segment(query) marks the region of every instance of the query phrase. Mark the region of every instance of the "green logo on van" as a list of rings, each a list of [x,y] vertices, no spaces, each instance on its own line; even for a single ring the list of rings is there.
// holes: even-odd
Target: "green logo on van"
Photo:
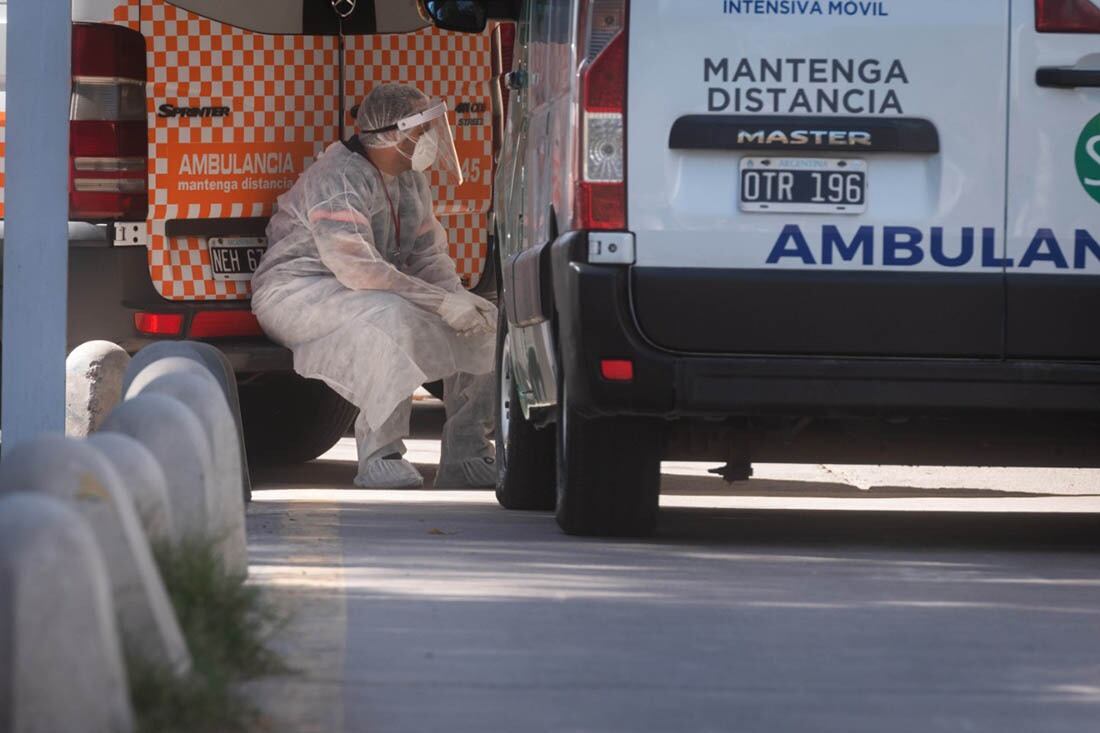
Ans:
[[[1079,178],[1087,193],[1100,204],[1100,115],[1096,115],[1085,127],[1078,141],[1076,152],[1076,168]]]

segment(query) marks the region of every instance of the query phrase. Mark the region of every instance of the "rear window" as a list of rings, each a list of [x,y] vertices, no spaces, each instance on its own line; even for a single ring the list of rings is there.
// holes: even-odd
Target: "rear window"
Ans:
[[[428,25],[418,12],[415,0],[388,0],[377,5],[371,0],[342,0],[334,5],[331,0],[196,0],[168,0],[174,5],[207,18],[253,32],[272,34],[334,35],[342,31],[346,36],[379,33],[402,33],[417,30]]]

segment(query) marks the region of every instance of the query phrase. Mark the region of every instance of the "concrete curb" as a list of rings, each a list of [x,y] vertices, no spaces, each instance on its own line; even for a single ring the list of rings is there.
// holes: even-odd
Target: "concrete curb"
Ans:
[[[217,381],[225,396],[236,423],[241,461],[242,484],[246,503],[251,500],[251,481],[244,439],[244,433],[237,382],[234,370],[227,357],[219,349],[208,343],[193,341],[165,341],[152,344],[144,348],[135,355],[124,377],[122,390],[124,394],[128,391],[135,377],[147,366],[157,360],[169,357],[179,357],[191,359],[203,365]]]
[[[0,491],[38,491],[66,501],[84,518],[96,538],[109,575],[123,641],[126,647],[154,664],[162,665],[181,675],[190,671],[191,658],[128,490],[124,488],[124,481],[106,458],[84,440],[47,435],[15,447],[0,465]]]
[[[132,437],[119,433],[101,432],[88,437],[88,442],[110,461],[124,481],[124,486],[129,492],[141,524],[150,543],[171,542],[175,535],[168,495],[167,480],[158,460],[146,447]]]
[[[17,492],[0,498],[0,729],[14,733],[38,731],[85,731],[89,733],[129,733],[133,728],[133,718],[110,591],[111,583],[93,533],[77,513],[63,502],[41,493]]]
[[[95,432],[110,411],[121,400],[124,378],[131,358],[124,349],[110,342],[101,340],[87,342],[75,348],[66,359],[66,434],[75,437],[83,437]]]
[[[224,395],[218,384],[208,371],[191,360],[178,357],[167,357],[147,365],[135,377],[126,394],[127,401],[143,394],[160,394],[177,399],[193,412],[202,424],[210,446],[213,468],[210,478],[215,503],[210,514],[209,534],[216,539],[228,574],[244,576],[248,573],[247,547],[239,447],[237,429]]]

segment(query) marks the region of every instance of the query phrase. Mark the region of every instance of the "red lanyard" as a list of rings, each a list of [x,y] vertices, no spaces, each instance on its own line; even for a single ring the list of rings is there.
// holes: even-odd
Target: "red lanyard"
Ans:
[[[399,219],[383,175],[376,165],[366,155],[362,156],[372,165],[378,174],[390,210],[391,216],[395,231],[397,247],[400,250],[401,242],[401,228]]]

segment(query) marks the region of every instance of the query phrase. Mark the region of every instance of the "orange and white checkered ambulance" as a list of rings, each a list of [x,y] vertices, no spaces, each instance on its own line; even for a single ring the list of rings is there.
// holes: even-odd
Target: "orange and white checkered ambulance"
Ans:
[[[265,339],[249,308],[250,277],[265,246],[265,226],[278,197],[329,144],[354,134],[354,106],[379,82],[406,82],[448,102],[466,182],[457,187],[434,184],[438,217],[446,229],[457,270],[468,287],[492,291],[493,272],[486,273],[494,138],[503,114],[500,91],[501,31],[493,28],[482,34],[451,33],[431,27],[419,12],[417,0],[74,0],[70,148],[70,347],[93,338],[111,339],[133,352],[155,339],[209,339],[228,355],[239,375],[246,434],[253,457],[305,461],[328,449],[349,426],[355,410],[321,383],[294,376],[289,352]],[[0,219],[3,213],[3,107],[0,101]],[[6,2],[0,0],[0,17],[6,30]]]

